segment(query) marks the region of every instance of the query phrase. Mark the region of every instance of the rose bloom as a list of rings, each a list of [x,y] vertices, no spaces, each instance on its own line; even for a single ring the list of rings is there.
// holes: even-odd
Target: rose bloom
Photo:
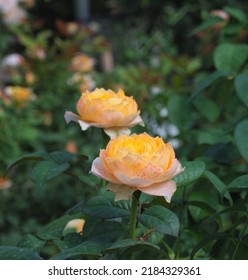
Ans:
[[[112,138],[116,137],[117,135],[124,134],[130,134],[130,130],[127,128],[137,125],[137,124],[144,125],[143,121],[139,114],[140,114],[136,101],[131,97],[126,96],[123,90],[120,89],[117,93],[111,90],[106,90],[102,88],[98,89],[98,88],[91,92],[87,91],[83,93],[77,104],[77,111],[79,115],[73,113],[68,111],[65,114],[65,120],[69,123],[70,121],[74,121],[78,122],[83,130],[89,129],[87,127],[93,126],[103,128],[106,133]]]
[[[95,62],[96,61],[87,55],[83,54],[79,54],[72,58],[72,60],[70,66],[71,71],[76,72],[88,72],[92,70],[95,63]]]
[[[29,88],[17,86],[8,86],[4,88],[6,89],[5,90],[6,96],[7,96],[13,100],[19,103],[25,103],[25,102],[30,100],[34,100],[36,97],[33,93],[31,89]]]
[[[99,156],[93,161],[91,171],[95,175],[110,182],[106,187],[111,191],[116,193],[115,200],[126,199],[130,199],[134,191],[139,190],[146,194],[158,196],[164,196],[167,202],[170,202],[173,194],[176,190],[176,183],[171,179],[184,170],[179,162],[175,157],[174,149],[170,143],[164,143],[162,138],[156,137],[154,138],[146,133],[138,135],[134,134],[130,136],[123,135],[111,140],[108,144],[106,148],[101,150]]]
[[[83,233],[84,223],[85,225],[85,220],[83,219],[73,219],[69,221],[66,225],[64,229],[64,232],[75,232],[83,234],[81,233]]]

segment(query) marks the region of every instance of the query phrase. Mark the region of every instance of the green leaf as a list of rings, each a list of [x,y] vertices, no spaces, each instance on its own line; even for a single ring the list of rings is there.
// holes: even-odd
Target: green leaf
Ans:
[[[215,25],[218,23],[223,22],[223,21],[224,20],[219,17],[211,16],[213,17],[211,17],[200,24],[200,25],[193,29],[194,30],[190,33],[190,37],[191,36],[201,31],[206,30],[206,29]]]
[[[210,128],[204,131],[199,130],[197,136],[197,143],[200,144],[211,144],[211,145],[219,143],[228,143],[232,142],[233,138],[232,136],[228,134],[220,128],[217,128],[213,127],[215,128]]]
[[[194,98],[198,96],[202,91],[208,87],[215,81],[220,78],[226,77],[232,74],[232,72],[228,72],[224,73],[219,71],[215,71],[208,76],[196,86],[195,90],[193,91],[191,95],[187,101],[187,103],[191,102]]]
[[[53,152],[49,154],[52,159],[53,160],[58,163],[64,163],[72,160],[75,156],[75,154],[70,153],[66,151],[57,151]]]
[[[49,154],[52,160],[53,160],[58,163],[63,163],[68,162],[75,158],[77,158],[81,160],[86,160],[89,158],[85,155],[76,155],[72,153],[65,151],[55,151]]]
[[[50,180],[54,178],[62,173],[67,170],[70,166],[71,165],[67,162],[60,164],[58,164],[52,161],[43,161],[39,163],[33,168],[33,169],[30,175],[31,180],[38,185],[41,186],[48,182]]]
[[[21,157],[15,160],[8,165],[6,173],[7,172],[10,170],[10,169],[19,164],[27,161],[41,161],[41,160],[49,158],[48,154],[45,152],[34,152],[36,153],[32,153]]]
[[[187,98],[182,96],[174,95],[169,99],[167,106],[168,106],[168,116],[171,122],[177,126],[179,128],[183,130],[186,130],[188,125],[192,110],[191,109],[190,104],[187,104]]]
[[[11,246],[0,246],[0,260],[42,260],[42,258],[35,252],[31,250],[26,248],[22,248]]]
[[[85,239],[82,235],[75,232],[71,233],[69,233],[64,236],[63,239],[54,239],[53,241],[56,246],[62,251],[70,249],[80,244],[85,241]]]
[[[231,7],[225,7],[224,10],[225,11],[234,18],[243,23],[246,23],[248,19],[247,14],[242,11],[242,10]]]
[[[120,250],[132,248],[135,248],[135,250],[140,250],[144,249],[153,250],[159,251],[161,249],[156,245],[155,245],[152,243],[144,241],[138,240],[128,239],[125,239],[117,241],[114,243],[109,247],[103,250],[103,253],[111,253]]]
[[[248,119],[246,119],[237,124],[239,125],[237,125],[235,128],[234,135],[236,145],[242,157],[248,162]]]
[[[63,234],[64,227],[66,226],[67,222],[68,222],[73,219],[80,218],[82,217],[81,213],[76,213],[78,214],[70,215],[66,215],[55,220],[45,226],[40,230],[38,232],[36,235],[41,239],[48,240],[50,240],[58,238],[62,238]]]
[[[208,98],[204,96],[199,96],[196,100],[195,98],[194,104],[197,109],[201,115],[207,119],[208,121],[213,122],[217,120],[220,114],[220,109],[215,102]]]
[[[234,242],[235,242],[235,240],[230,234],[224,233],[215,233],[202,240],[195,246],[190,255],[190,258],[193,259],[196,253],[206,245],[210,242],[213,241],[221,239],[228,239]]]
[[[215,48],[214,53],[214,63],[217,70],[224,72],[238,71],[240,68],[246,61],[248,57],[248,46],[244,44],[238,44],[236,45],[228,43],[223,43]]]
[[[177,236],[179,231],[179,221],[177,217],[173,212],[166,208],[157,204],[146,209],[142,214],[138,215],[137,219],[145,226],[148,228],[155,229],[155,230],[164,234],[172,235],[173,236]]]
[[[203,173],[205,169],[205,163],[202,161],[194,161],[190,162],[190,161],[182,164],[185,169],[183,172],[178,175],[173,179],[176,183],[178,187],[181,186],[185,186],[193,182],[199,178],[200,178]]]
[[[107,195],[101,195],[103,196],[99,196],[91,198],[83,208],[84,212],[89,215],[95,217],[106,219],[110,219],[115,218],[127,216],[131,213],[129,211],[130,207],[130,203],[126,201],[119,201],[115,202],[112,196],[110,197],[105,196]]]
[[[215,212],[215,210],[210,206],[202,201],[189,201],[188,203],[189,207],[189,211],[191,215],[196,222],[200,222],[203,218],[210,214],[214,214]],[[207,201],[212,198],[212,197],[211,193],[209,193],[205,192],[205,200]],[[200,193],[196,194],[199,195],[199,194]],[[193,197],[190,198],[193,199]],[[196,199],[198,198],[197,196]],[[195,196],[194,197],[195,199]]]
[[[24,236],[18,244],[18,247],[25,247],[30,249],[31,250],[35,251],[40,252],[40,251],[43,247],[45,245],[45,241],[40,239],[34,235],[30,234],[28,234]]]
[[[239,189],[247,189],[248,187],[248,175],[246,174],[247,175],[243,175],[239,177],[234,180],[228,185],[228,189],[234,189],[232,188]]]
[[[243,73],[241,74],[239,74],[235,79],[235,88],[238,96],[243,103],[248,107],[248,75]]]
[[[67,250],[65,250],[58,254],[52,257],[51,260],[63,260],[74,257],[73,258],[81,256],[92,257],[96,258],[101,256],[101,246],[94,242],[88,241],[87,241],[78,245]]]
[[[90,237],[89,235],[90,240],[94,241],[100,244],[104,243],[105,246],[106,242],[108,244],[118,239],[122,236],[126,234],[125,226],[121,223],[114,221],[105,221],[101,223],[99,222],[98,222],[90,234]]]
[[[235,22],[233,22],[226,25],[222,28],[221,32],[223,36],[236,36],[236,34],[237,34],[245,27],[243,23],[237,22],[239,23]]]
[[[225,183],[224,183],[213,173],[207,170],[205,170],[203,174],[204,177],[208,179],[219,193],[222,200],[222,198],[223,194],[225,198],[227,198],[231,206],[233,204],[232,199],[229,192],[227,190],[226,192],[227,187]]]

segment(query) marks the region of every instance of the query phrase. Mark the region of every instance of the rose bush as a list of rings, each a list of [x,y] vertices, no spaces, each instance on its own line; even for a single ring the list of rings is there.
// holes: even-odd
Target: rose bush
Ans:
[[[138,135],[134,134],[130,136],[123,135],[111,140],[108,144],[106,148],[100,151],[100,156],[95,159],[92,164],[91,172],[95,175],[108,181],[108,189],[116,193],[116,200],[131,198],[132,194],[136,189],[151,195],[164,196],[167,202],[170,202],[172,196],[176,189],[176,183],[171,179],[184,170],[180,163],[175,157],[175,153],[173,148],[170,143],[164,143],[162,138],[156,137],[154,138],[146,133],[143,133]]]
[[[128,128],[136,125],[137,124],[144,125],[143,121],[139,114],[140,114],[136,101],[131,97],[126,96],[123,90],[120,89],[117,93],[111,90],[106,90],[102,88],[98,89],[98,88],[91,92],[87,91],[82,94],[77,104],[77,111],[79,115],[77,115],[69,111],[65,112],[65,120],[69,123],[70,121],[74,121],[78,122],[83,130],[87,130],[91,126],[103,128],[106,133],[112,138],[113,138],[119,134],[130,134],[130,130]]]

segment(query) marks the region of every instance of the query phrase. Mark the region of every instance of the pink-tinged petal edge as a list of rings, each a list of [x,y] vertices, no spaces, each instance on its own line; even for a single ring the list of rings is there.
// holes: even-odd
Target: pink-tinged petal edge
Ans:
[[[84,122],[86,121],[81,120],[79,115],[75,114],[74,113],[70,111],[66,111],[64,116],[67,123],[70,123],[71,121],[78,122],[80,126],[83,131],[87,130],[91,125],[92,127],[92,124],[90,123]]]
[[[74,113],[70,111],[66,111],[64,117],[66,121],[66,123],[70,123],[72,121],[78,122],[78,121],[80,118],[80,116],[75,114]]]
[[[134,120],[132,120],[129,124],[130,126],[134,126],[138,124],[142,126],[146,126],[145,125],[143,120],[140,116],[139,114],[138,116],[136,116]]]
[[[92,165],[91,170],[90,172],[96,176],[100,178],[104,179],[112,183],[121,184],[122,184],[119,180],[112,175],[104,166],[102,163],[101,159],[98,157],[93,161]]]
[[[131,131],[127,128],[105,128],[104,131],[110,138],[111,139],[113,139],[121,135],[130,135]]]
[[[170,180],[171,181],[160,182],[162,183],[156,183],[144,188],[138,188],[138,189],[147,194],[157,196],[164,196],[166,201],[167,201],[169,204],[173,195],[176,190],[176,184],[174,181]]]
[[[124,185],[109,183],[108,182],[107,189],[115,193],[115,201],[122,200],[131,200],[133,192],[137,190],[137,188],[131,187]]]

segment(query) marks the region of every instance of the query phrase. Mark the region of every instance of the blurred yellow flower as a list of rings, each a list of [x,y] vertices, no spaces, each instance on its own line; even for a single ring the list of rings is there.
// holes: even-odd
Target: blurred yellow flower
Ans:
[[[102,88],[98,89],[98,88],[91,92],[83,92],[77,104],[77,111],[79,115],[73,113],[68,111],[65,114],[65,118],[67,122],[74,121],[78,122],[83,130],[89,129],[87,128],[91,126],[104,128],[104,131],[112,138],[113,138],[121,134],[130,134],[130,130],[128,128],[139,124],[143,126],[144,124],[142,119],[139,114],[140,114],[136,101],[131,97],[126,96],[123,90],[120,89],[117,93],[111,90],[106,90]]]
[[[171,179],[183,171],[183,169],[180,163],[175,157],[175,153],[173,148],[170,143],[164,143],[162,138],[156,137],[154,138],[146,133],[143,133],[138,135],[134,134],[130,136],[123,135],[111,140],[108,144],[106,148],[100,151],[100,155],[93,161],[91,171],[95,175],[108,181],[108,189],[116,193],[116,200],[131,198],[133,192],[139,190],[147,194],[158,196],[164,196],[167,202],[170,202],[172,196],[176,189],[176,183]]]
[[[85,54],[79,54],[75,56],[72,59],[70,66],[71,71],[76,72],[87,72],[92,71],[95,63],[95,60],[87,55]]]
[[[30,100],[34,100],[36,97],[33,93],[32,89],[26,87],[14,86],[6,86],[4,92],[5,90],[6,95],[13,100],[19,103],[24,103]]]

